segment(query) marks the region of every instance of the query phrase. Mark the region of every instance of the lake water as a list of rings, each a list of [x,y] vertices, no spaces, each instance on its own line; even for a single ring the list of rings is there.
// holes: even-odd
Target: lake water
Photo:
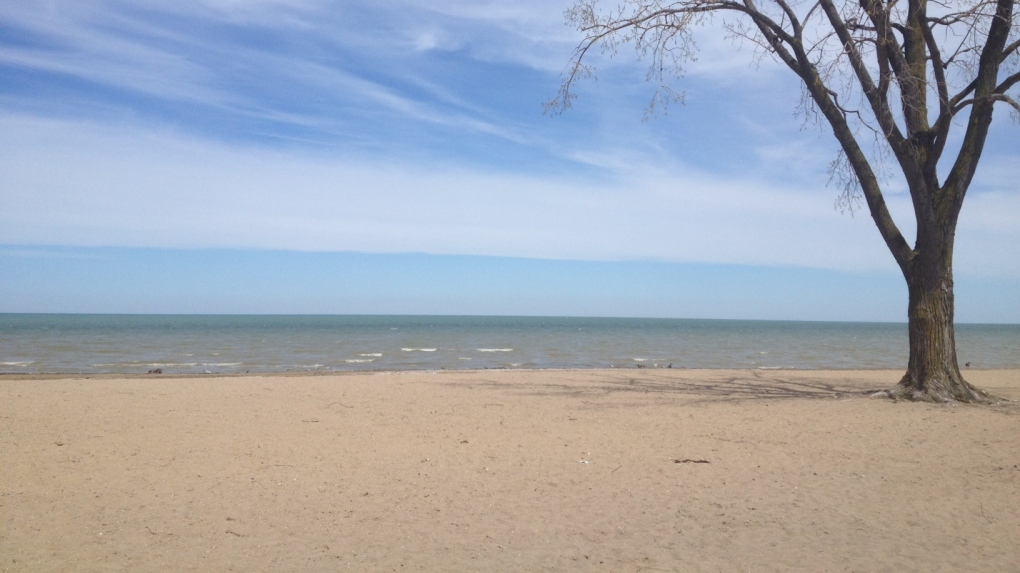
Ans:
[[[793,368],[804,369],[905,368],[907,352],[906,324],[614,318],[412,316],[142,315],[0,314],[0,373],[143,373],[159,367],[166,373],[212,373],[523,368],[633,368],[639,366],[685,368]],[[967,361],[980,368],[1020,368],[1020,325],[985,325],[957,324],[958,355],[961,365]]]

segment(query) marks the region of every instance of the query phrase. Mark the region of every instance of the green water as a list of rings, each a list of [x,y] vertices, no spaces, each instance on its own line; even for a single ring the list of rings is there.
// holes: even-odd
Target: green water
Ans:
[[[0,373],[141,373],[160,367],[164,372],[193,373],[511,368],[601,368],[605,367],[744,368],[904,368],[907,351],[906,324],[613,318],[408,316],[170,315],[0,314]],[[956,326],[960,362],[983,368],[1020,368],[1020,325],[961,325]]]

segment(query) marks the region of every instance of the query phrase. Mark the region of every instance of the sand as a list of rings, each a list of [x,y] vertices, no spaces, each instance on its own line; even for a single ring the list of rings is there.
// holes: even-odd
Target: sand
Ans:
[[[943,406],[866,398],[861,390],[891,386],[901,373],[887,372],[631,370],[374,373],[323,376],[171,377],[44,379],[0,377],[0,571],[1019,571],[1020,555],[1020,406]],[[968,380],[1002,397],[1020,400],[1020,371],[967,371]]]

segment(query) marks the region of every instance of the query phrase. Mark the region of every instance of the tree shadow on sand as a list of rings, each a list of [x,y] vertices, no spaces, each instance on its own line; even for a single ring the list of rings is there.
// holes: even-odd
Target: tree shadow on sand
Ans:
[[[666,374],[659,372],[593,372],[582,377],[573,372],[567,375],[574,379],[567,381],[557,381],[553,373],[543,377],[548,381],[540,382],[486,378],[470,381],[471,387],[489,387],[527,395],[573,397],[579,398],[618,395],[643,395],[647,397],[689,397],[691,403],[706,402],[737,402],[751,400],[808,399],[832,399],[868,396],[883,389],[873,378],[863,379],[850,374],[837,380],[800,372],[795,377],[772,371],[766,375],[753,370],[741,371],[700,372],[696,375]]]

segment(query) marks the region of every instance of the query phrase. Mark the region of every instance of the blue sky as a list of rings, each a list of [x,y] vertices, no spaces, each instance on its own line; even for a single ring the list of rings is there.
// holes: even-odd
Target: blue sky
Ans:
[[[608,315],[839,320],[904,320],[906,288],[868,215],[836,211],[826,171],[837,148],[830,134],[794,116],[799,91],[792,75],[705,31],[701,56],[678,86],[687,94],[687,105],[644,117],[654,86],[645,81],[646,67],[626,51],[601,63],[598,79],[583,83],[575,107],[564,115],[545,116],[541,104],[553,97],[578,34],[563,23],[565,4],[553,1],[337,2],[310,0],[209,0],[189,2],[58,0],[0,5],[0,312],[257,312]],[[961,219],[956,251],[957,316],[960,321],[1020,323],[1020,133],[1002,108]],[[887,199],[904,232],[912,233],[909,197],[894,179]]]

